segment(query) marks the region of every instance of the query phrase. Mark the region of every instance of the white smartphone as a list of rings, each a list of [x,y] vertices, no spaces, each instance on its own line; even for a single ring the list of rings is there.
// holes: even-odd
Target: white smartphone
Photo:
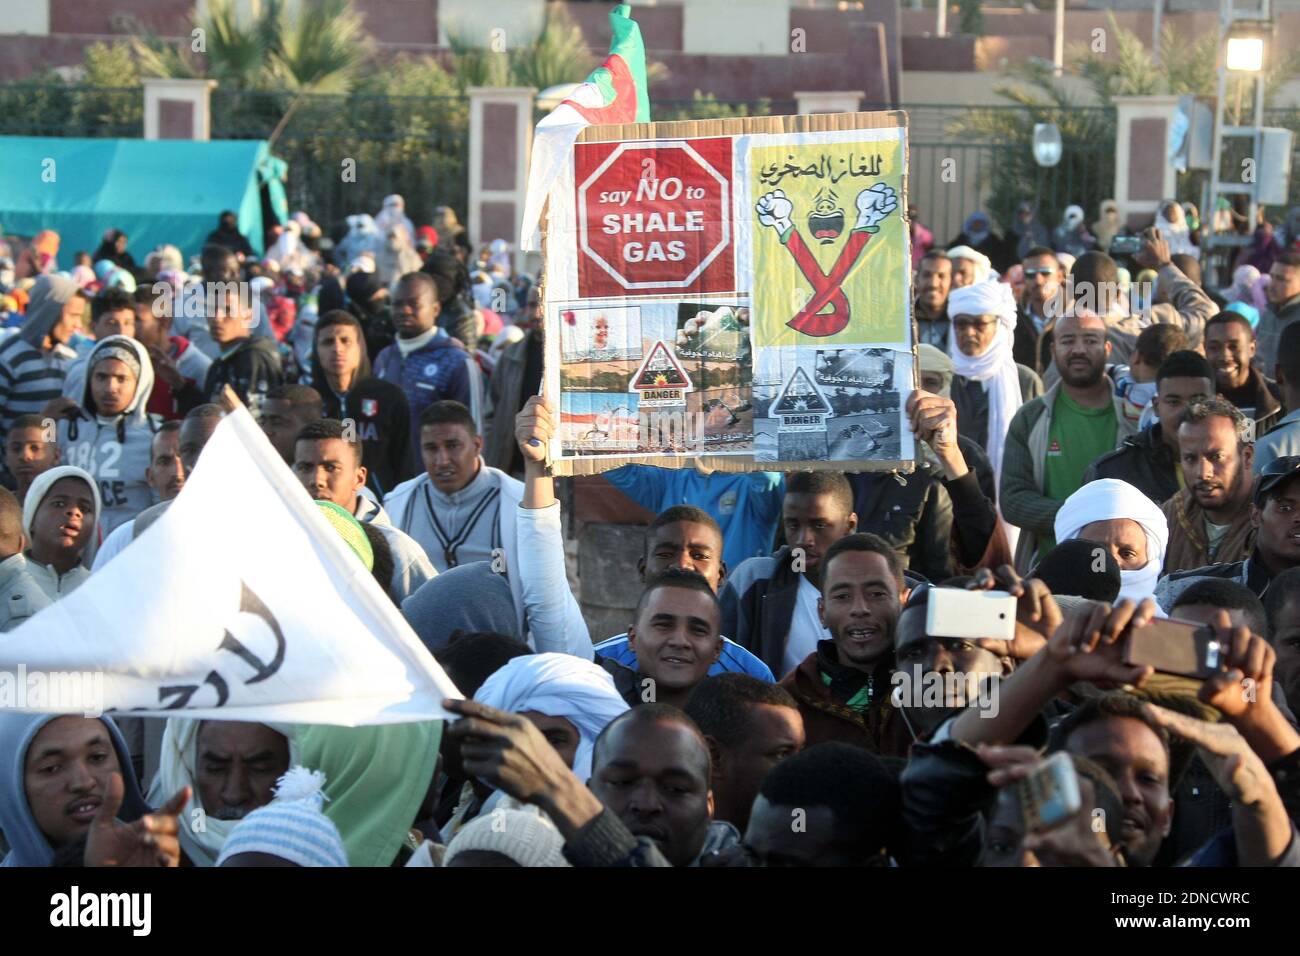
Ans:
[[[1007,592],[984,590],[973,591],[953,588],[931,588],[927,602],[926,634],[933,637],[974,638],[1013,640],[1015,631],[1016,598]]]

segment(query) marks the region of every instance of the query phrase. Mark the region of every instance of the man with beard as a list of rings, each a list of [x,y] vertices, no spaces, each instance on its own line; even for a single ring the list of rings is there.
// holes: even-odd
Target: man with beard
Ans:
[[[913,309],[918,331],[917,343],[927,343],[947,352],[949,329],[949,319],[946,308],[948,295],[952,286],[953,272],[953,262],[943,250],[933,249],[921,259],[917,272],[916,283],[917,291]]]
[[[817,606],[822,624],[832,639],[818,641],[816,649],[780,682],[796,699],[805,724],[807,746],[837,740],[890,756],[902,755],[906,748],[906,731],[900,727],[890,701],[889,682],[893,664],[894,632],[906,586],[900,558],[890,545],[874,534],[850,534],[833,543],[821,561],[821,592]]]
[[[1250,506],[1253,447],[1245,438],[1250,424],[1238,409],[1220,398],[1191,405],[1182,416],[1178,434],[1182,470],[1186,487],[1162,506],[1169,524],[1170,537],[1164,565],[1164,574],[1219,562],[1226,563],[1243,559],[1249,553],[1254,537]]]
[[[1176,604],[1182,591],[1195,582],[1208,577],[1232,580],[1244,585],[1258,597],[1263,598],[1272,580],[1285,571],[1300,565],[1300,481],[1300,456],[1276,459],[1265,468],[1257,480],[1253,493],[1251,520],[1255,530],[1254,547],[1246,558],[1234,562],[1213,564],[1168,575],[1160,581],[1154,596],[1161,607],[1168,611]]]
[[[1054,520],[1062,502],[1081,486],[1085,473],[1094,460],[1116,446],[1116,442],[1136,430],[1122,415],[1121,403],[1103,369],[1112,348],[1106,338],[1106,324],[1096,313],[1084,312],[1063,316],[1056,325],[1053,347],[1054,360],[1061,371],[1061,379],[1042,396],[1023,404],[1012,419],[1004,445],[1000,503],[1006,520],[1022,529],[1016,552],[1016,567],[1024,572],[1054,545]]]

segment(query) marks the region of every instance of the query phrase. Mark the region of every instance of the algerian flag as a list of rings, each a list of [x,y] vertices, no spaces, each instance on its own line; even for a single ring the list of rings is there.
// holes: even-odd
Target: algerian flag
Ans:
[[[630,4],[621,4],[610,12],[612,35],[610,53],[602,65],[536,126],[520,237],[521,249],[537,250],[538,226],[545,201],[581,131],[590,125],[650,122],[644,48],[638,24],[630,18]]]
[[[240,408],[219,424],[185,488],[159,520],[80,587],[0,638],[0,710],[95,714],[101,711],[136,711],[133,715],[356,726],[442,718],[441,700],[461,696],[371,574],[294,477],[245,408]]]

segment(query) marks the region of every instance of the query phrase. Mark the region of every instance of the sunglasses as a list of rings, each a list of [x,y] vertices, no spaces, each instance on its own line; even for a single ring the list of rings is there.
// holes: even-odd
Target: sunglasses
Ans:
[[[1052,268],[1027,268],[1023,270],[1023,274],[1027,277],[1038,275],[1052,275],[1057,271]]]
[[[997,324],[997,319],[987,320],[976,320],[954,319],[952,324],[955,329],[962,330],[981,330],[986,329]]]

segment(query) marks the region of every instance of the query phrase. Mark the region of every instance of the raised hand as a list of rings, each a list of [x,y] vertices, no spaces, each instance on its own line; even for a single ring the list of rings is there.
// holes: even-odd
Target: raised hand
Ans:
[[[545,398],[541,396],[531,396],[516,417],[515,436],[525,462],[545,462],[553,430],[553,412]]]
[[[792,226],[793,204],[785,195],[782,190],[778,189],[762,195],[756,205],[759,224],[775,228],[779,234],[784,235]]]
[[[124,783],[121,773],[114,773],[110,778],[108,789],[88,833],[84,860],[87,867],[178,867],[180,855],[178,815],[190,798],[190,787],[183,788],[158,810],[144,816],[132,823],[124,823],[115,819],[124,799]]]
[[[894,188],[882,183],[877,184],[861,191],[856,198],[858,216],[854,229],[867,229],[874,232],[880,223],[898,208],[898,201]]]

